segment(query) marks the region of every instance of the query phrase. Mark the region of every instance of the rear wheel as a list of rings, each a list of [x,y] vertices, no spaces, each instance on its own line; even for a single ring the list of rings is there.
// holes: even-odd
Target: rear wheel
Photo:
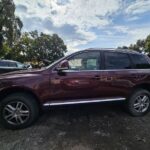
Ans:
[[[150,109],[150,92],[146,90],[142,89],[139,89],[135,91],[134,92],[131,96],[128,101],[127,108],[130,114],[134,116],[142,116],[146,114]]]
[[[23,93],[15,93],[17,94],[12,94],[6,97],[6,98],[1,101],[0,108],[0,119],[3,126],[10,129],[18,129],[25,128],[29,126],[33,123],[34,123],[36,119],[37,119],[39,114],[39,110],[38,105],[34,98],[30,95]]]

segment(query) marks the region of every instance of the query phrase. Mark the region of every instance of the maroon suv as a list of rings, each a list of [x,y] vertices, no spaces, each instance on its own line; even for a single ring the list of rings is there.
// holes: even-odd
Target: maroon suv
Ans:
[[[44,69],[38,70],[33,70],[14,72],[6,74],[0,76],[0,115],[1,123],[7,128],[16,129],[20,128],[24,128],[32,124],[38,117],[40,109],[44,106],[65,105],[71,104],[90,103],[104,102],[115,101],[124,101],[127,108],[131,115],[136,116],[141,116],[145,114],[149,111],[150,101],[150,59],[145,55],[132,51],[128,50],[94,49],[88,49],[72,54],[61,59]]]

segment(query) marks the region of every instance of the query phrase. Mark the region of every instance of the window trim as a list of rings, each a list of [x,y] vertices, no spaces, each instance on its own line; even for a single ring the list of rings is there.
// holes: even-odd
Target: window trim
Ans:
[[[81,51],[77,52],[65,57],[55,64],[54,63],[54,67],[53,65],[51,70],[53,71],[51,72],[57,72],[56,69],[59,64],[64,60],[67,60],[75,56],[83,53],[93,52],[97,52],[100,54],[98,55],[101,56],[101,53],[103,52],[96,50],[83,50],[85,51]],[[99,70],[65,70],[64,72],[68,71],[69,72],[78,72],[81,71],[79,72],[86,71],[98,71],[102,70],[102,62],[101,57],[100,57],[99,58],[100,63]]]
[[[103,61],[104,63],[103,64],[104,70],[110,70],[108,71],[113,70],[111,71],[116,70],[129,70],[133,69],[133,64],[130,58],[128,53],[121,52],[111,51],[103,51]],[[106,53],[113,53],[117,54],[115,53],[120,54],[124,54],[128,56],[126,57],[128,57],[131,68],[130,68],[124,69],[126,68],[122,69],[115,69],[117,68],[113,69],[107,69],[106,66],[106,62],[105,57]]]
[[[80,53],[76,53],[78,54],[72,56],[72,57],[67,58],[68,62],[70,58],[71,60],[71,58],[84,53],[90,53],[88,52],[92,53],[90,52],[95,52],[99,53],[99,55],[98,59],[99,57],[98,61],[100,62],[98,67],[99,68],[95,70],[101,70],[102,66],[101,59],[101,53],[99,51],[95,50],[93,51],[84,51]],[[95,71],[93,70],[74,70],[68,69],[68,71]]]

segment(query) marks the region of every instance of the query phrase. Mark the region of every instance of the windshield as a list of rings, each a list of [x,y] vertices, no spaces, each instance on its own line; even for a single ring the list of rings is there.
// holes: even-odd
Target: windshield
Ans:
[[[17,67],[20,68],[24,68],[25,66],[25,65],[19,62],[17,62]]]
[[[66,58],[72,54],[73,53],[69,54],[61,58],[47,66],[46,69],[50,68],[62,60]]]
[[[59,59],[46,67],[46,69],[47,69],[58,63],[60,61],[64,59],[66,57],[63,57]]]

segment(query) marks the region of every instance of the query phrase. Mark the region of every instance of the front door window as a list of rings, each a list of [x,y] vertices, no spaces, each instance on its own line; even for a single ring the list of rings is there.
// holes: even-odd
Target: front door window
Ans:
[[[100,57],[100,53],[98,52],[85,52],[74,56],[68,60],[69,64],[69,69],[72,70],[99,70],[100,68],[100,60],[99,62]]]

